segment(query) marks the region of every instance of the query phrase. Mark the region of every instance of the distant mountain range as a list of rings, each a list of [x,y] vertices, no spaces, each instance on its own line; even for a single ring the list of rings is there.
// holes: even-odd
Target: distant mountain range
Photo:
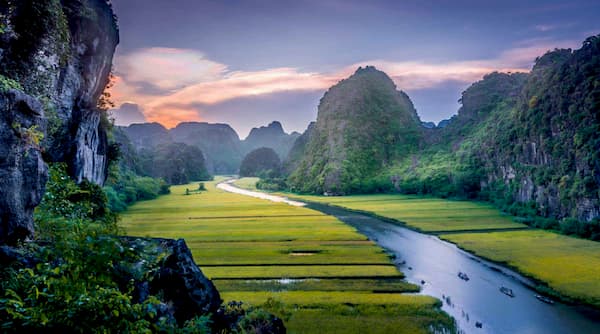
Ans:
[[[169,130],[158,123],[147,123],[135,124],[125,127],[120,127],[138,151],[151,149],[163,144],[179,142],[198,147],[203,153],[208,171],[213,174],[233,174],[238,172],[242,160],[246,154],[255,149],[265,147],[273,149],[279,156],[282,161],[286,158],[296,139],[301,135],[296,132],[289,134],[285,133],[280,122],[275,121],[266,126],[252,129],[249,135],[245,140],[241,140],[235,130],[226,124],[213,124],[202,122],[186,122],[178,124],[175,128]]]

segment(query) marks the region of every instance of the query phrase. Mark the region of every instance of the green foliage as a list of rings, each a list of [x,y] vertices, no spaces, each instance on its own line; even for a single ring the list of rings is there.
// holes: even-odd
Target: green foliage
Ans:
[[[243,177],[248,177],[264,175],[268,175],[269,178],[278,177],[281,173],[281,162],[276,152],[271,148],[262,147],[254,150],[247,154],[242,161],[240,168],[239,175]]]
[[[111,236],[117,231],[116,218],[106,207],[106,199],[100,187],[85,183],[79,186],[70,179],[63,164],[51,165],[47,191],[35,214],[37,247],[33,244],[24,247],[38,261],[34,268],[12,267],[2,268],[2,294],[0,298],[0,317],[4,331],[13,332],[46,330],[50,329],[75,332],[94,332],[117,331],[131,332],[148,331],[157,303],[156,299],[150,299],[141,304],[134,304],[129,295],[134,286],[121,286],[117,283],[115,267],[134,267],[133,263],[140,260],[139,253],[132,249],[124,248],[116,238]]]
[[[29,127],[23,127],[20,123],[16,122],[12,124],[12,128],[16,131],[22,141],[25,148],[27,149],[32,148],[37,150],[41,150],[41,143],[44,138],[44,133],[40,131],[38,125],[33,125]]]
[[[155,178],[140,176],[129,170],[125,170],[118,168],[112,174],[104,188],[108,201],[108,205],[111,210],[115,212],[122,212],[130,205],[138,201],[154,199],[161,195],[170,193],[169,186],[164,180]]]
[[[18,13],[11,23],[11,27],[16,37],[10,43],[3,60],[0,64],[0,73],[10,77],[21,84],[27,93],[37,96],[47,96],[48,85],[51,79],[47,71],[50,67],[63,65],[66,63],[69,49],[70,35],[67,19],[59,0],[40,1],[34,0],[24,0],[18,4]],[[50,58],[39,57],[38,49],[43,45],[48,47],[42,51],[58,56],[58,64],[53,64]]]
[[[23,89],[22,85],[18,82],[12,79],[0,74],[0,91],[2,92],[6,91],[10,89],[23,90]]]
[[[65,164],[53,164],[50,169],[47,191],[35,212],[36,232],[36,242],[23,245],[21,250],[36,260],[32,267],[12,265],[0,269],[0,330],[4,333],[38,332],[101,333],[210,333],[210,317],[200,316],[190,320],[180,326],[159,315],[160,301],[153,295],[140,302],[133,299],[134,281],[148,280],[157,269],[164,256],[151,244],[126,244],[116,236],[118,229],[115,216],[107,207],[107,199],[100,187],[87,183],[78,185],[67,176]]]
[[[357,69],[355,74],[332,87],[321,100],[317,122],[310,135],[303,157],[287,180],[291,190],[301,192],[347,194],[387,188],[381,181],[380,175],[388,166],[418,149],[423,139],[418,117],[410,100],[406,94],[397,90],[392,80],[383,73],[371,67]]]
[[[273,332],[273,320],[275,320],[275,316],[262,308],[258,308],[253,306],[247,305],[242,302],[231,301],[226,304],[224,311],[224,318],[228,319],[229,323],[233,325],[227,331],[231,333],[242,334],[249,334],[268,333]]]

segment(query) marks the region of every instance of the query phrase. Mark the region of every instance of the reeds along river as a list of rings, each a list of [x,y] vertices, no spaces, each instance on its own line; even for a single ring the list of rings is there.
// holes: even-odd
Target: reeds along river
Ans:
[[[443,309],[456,319],[459,329],[464,333],[511,333],[526,334],[549,333],[600,333],[600,319],[597,312],[559,303],[547,304],[535,297],[536,293],[531,287],[533,283],[515,272],[476,257],[459,249],[455,246],[434,236],[423,234],[362,214],[335,207],[310,203],[308,207],[334,216],[352,226],[387,250],[395,255],[395,261],[400,270],[405,274],[408,281],[422,285],[421,293],[443,299]],[[290,201],[285,198],[242,189],[223,183],[218,187],[224,190],[250,196],[281,202]],[[514,297],[507,296],[499,290],[503,287],[513,290]],[[465,273],[469,279],[465,280],[457,276],[459,272]],[[297,201],[292,201],[293,205],[299,205]]]

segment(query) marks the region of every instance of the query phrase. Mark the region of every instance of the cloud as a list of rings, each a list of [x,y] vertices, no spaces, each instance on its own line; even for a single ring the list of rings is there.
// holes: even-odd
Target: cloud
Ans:
[[[149,121],[156,121],[170,127],[182,121],[201,120],[201,114],[211,106],[237,99],[244,99],[288,92],[322,92],[337,82],[353,73],[358,66],[372,65],[385,72],[393,79],[399,89],[411,91],[435,88],[450,82],[466,85],[481,79],[485,74],[495,71],[510,72],[529,72],[535,58],[556,47],[575,47],[579,43],[571,41],[554,41],[546,39],[522,41],[494,58],[477,60],[441,62],[372,60],[356,63],[329,73],[311,72],[292,67],[273,68],[255,71],[230,71],[227,66],[206,58],[203,53],[194,50],[159,48],[140,49],[132,53],[119,56],[116,62],[117,76],[113,92],[113,96],[116,102],[134,101],[142,107],[144,114]]]
[[[119,108],[114,109],[110,110],[112,117],[114,117],[116,125],[125,126],[134,123],[142,123],[146,122],[146,118],[137,104],[131,103],[122,103]]]
[[[202,82],[218,80],[227,69],[227,66],[207,59],[203,53],[194,50],[169,48],[160,48],[156,47],[137,50],[124,57],[118,57],[117,62],[118,74],[125,73],[127,81],[135,85],[137,83],[148,84],[166,91],[171,91],[183,88],[185,86]]]

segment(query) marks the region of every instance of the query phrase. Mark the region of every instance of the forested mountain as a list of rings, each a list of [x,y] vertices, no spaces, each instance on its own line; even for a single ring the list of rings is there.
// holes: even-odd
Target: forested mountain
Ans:
[[[294,132],[290,134],[285,133],[280,122],[275,121],[266,126],[262,126],[258,128],[253,128],[247,138],[243,141],[242,146],[245,152],[250,152],[258,148],[264,147],[271,148],[278,154],[280,159],[285,159],[293,146],[295,141],[301,134]]]
[[[586,222],[600,216],[600,36],[587,38],[580,50],[555,50],[540,57],[529,74],[491,73],[464,91],[461,100],[462,106],[456,115],[442,127],[422,127],[409,99],[404,93],[396,91],[391,81],[385,74],[370,67],[358,70],[354,75],[331,88],[320,101],[318,118],[301,159],[291,156],[286,165],[298,165],[288,179],[291,188],[300,191],[321,193],[326,192],[343,194],[379,191],[399,191],[407,193],[429,193],[445,197],[464,197],[490,200],[510,211],[561,219],[570,217]],[[302,151],[303,143],[298,140],[296,152]]]
[[[266,126],[252,129],[249,135],[245,140],[241,140],[235,130],[226,124],[212,124],[204,122],[186,122],[178,124],[175,128],[169,130],[158,123],[149,123],[135,124],[125,127],[120,127],[124,132],[138,152],[145,150],[147,154],[161,145],[176,143],[184,143],[198,148],[202,151],[207,171],[212,174],[234,174],[238,172],[243,157],[248,153],[256,148],[265,147],[271,148],[276,151],[281,160],[285,159],[299,134],[295,132],[288,134],[284,132],[281,123],[275,121]]]
[[[341,81],[326,92],[318,107],[318,117],[302,158],[289,178],[291,187],[297,191],[322,192],[345,194],[362,191],[374,191],[372,181],[385,167],[417,150],[422,140],[423,128],[410,99],[404,92],[398,91],[390,78],[384,73],[370,66],[358,69],[351,77]]]
[[[308,126],[306,130],[295,140],[286,158],[283,162],[283,167],[286,172],[289,173],[295,170],[303,157],[308,143],[313,132],[316,122],[311,122]]]
[[[127,127],[119,127],[125,134],[137,150],[138,149],[149,149],[162,144],[173,142],[169,132],[165,127],[158,123],[140,123],[138,124],[133,124]]]
[[[272,148],[262,147],[252,151],[245,156],[240,167],[239,175],[243,177],[254,176],[262,176],[275,177],[280,175],[281,171],[281,162],[276,152]]]

